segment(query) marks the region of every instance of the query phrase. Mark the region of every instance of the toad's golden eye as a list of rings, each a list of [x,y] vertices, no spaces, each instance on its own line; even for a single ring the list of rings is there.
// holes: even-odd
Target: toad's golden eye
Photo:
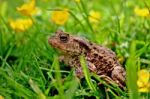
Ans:
[[[61,34],[60,37],[60,42],[61,40],[64,44],[65,43],[67,42],[69,38],[69,34]]]

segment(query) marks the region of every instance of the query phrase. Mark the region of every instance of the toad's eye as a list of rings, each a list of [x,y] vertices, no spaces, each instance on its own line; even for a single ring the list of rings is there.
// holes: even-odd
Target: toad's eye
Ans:
[[[67,42],[69,38],[69,34],[61,34],[60,37],[60,41],[64,42],[65,44]]]

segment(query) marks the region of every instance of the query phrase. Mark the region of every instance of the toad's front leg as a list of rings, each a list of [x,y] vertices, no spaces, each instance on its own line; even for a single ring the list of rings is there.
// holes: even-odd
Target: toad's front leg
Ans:
[[[59,56],[58,60],[59,58],[59,62],[64,62],[65,58],[64,60],[64,56]]]
[[[81,64],[76,64],[79,66],[76,66],[75,72],[78,78],[83,78],[84,76],[83,70],[81,66],[79,65]],[[88,61],[87,60],[87,64],[89,71],[89,72],[96,73],[96,66],[92,63]]]
[[[74,62],[72,58],[66,55],[65,57],[65,55],[61,55],[60,57],[59,55],[59,62],[63,62],[67,65],[71,67],[73,67],[75,63]]]

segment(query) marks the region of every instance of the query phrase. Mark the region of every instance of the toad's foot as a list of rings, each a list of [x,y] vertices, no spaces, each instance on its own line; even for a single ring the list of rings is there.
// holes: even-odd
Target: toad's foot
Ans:
[[[116,66],[116,68],[115,66],[111,74],[111,77],[122,89],[125,85],[125,78],[126,74],[124,68],[120,66]]]

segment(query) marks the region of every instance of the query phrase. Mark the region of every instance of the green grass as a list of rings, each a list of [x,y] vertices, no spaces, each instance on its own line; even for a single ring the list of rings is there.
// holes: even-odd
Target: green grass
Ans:
[[[15,19],[20,18],[28,18],[16,12],[16,8],[24,3],[22,0],[15,0],[15,2],[12,0],[1,0],[0,3],[0,94],[7,99],[18,99],[22,98],[29,99],[85,99],[89,98],[102,99],[143,99],[150,99],[150,93],[142,93],[138,92],[138,86],[136,85],[137,79],[137,72],[141,69],[146,69],[150,72],[150,17],[146,18],[135,15],[134,10],[136,6],[142,7],[146,7],[150,9],[150,1],[132,0],[107,0],[81,0],[81,3],[76,3],[72,0],[49,0],[48,2],[44,2],[44,0],[37,0],[36,5],[38,7],[41,9],[42,14],[37,16],[32,16],[33,21],[34,19],[34,24],[31,28],[24,32],[17,33],[11,29],[8,23],[9,19],[11,18]],[[58,28],[62,29],[74,35],[79,35],[85,37],[91,41],[101,45],[107,46],[107,47],[112,49],[117,54],[118,58],[123,59],[121,62],[125,68],[127,73],[127,82],[126,80],[127,87],[125,91],[121,89],[115,85],[110,85],[101,79],[97,75],[89,73],[83,55],[80,60],[82,65],[85,78],[80,80],[76,77],[74,73],[74,69],[70,69],[64,64],[58,62],[59,53],[48,44],[48,37],[54,33]],[[60,9],[64,8],[68,8],[70,15],[69,19],[66,24],[61,26],[57,25],[50,21],[51,13],[58,8]],[[102,17],[96,25],[90,23],[88,19],[89,14],[90,10],[100,11]],[[102,86],[97,85],[99,82],[103,84]]]

